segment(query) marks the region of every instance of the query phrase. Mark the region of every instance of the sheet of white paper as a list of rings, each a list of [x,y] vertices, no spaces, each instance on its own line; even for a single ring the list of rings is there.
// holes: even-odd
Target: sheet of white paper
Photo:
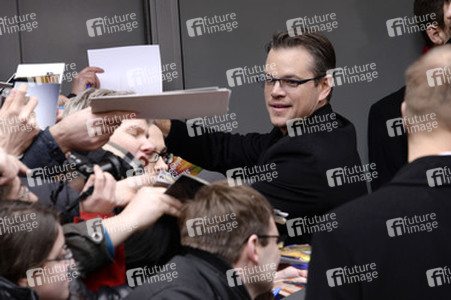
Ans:
[[[160,53],[159,45],[144,45],[142,46],[131,46],[88,50],[88,55],[89,65],[102,68],[106,72],[97,74],[102,88],[110,89],[118,91],[133,91],[138,94],[162,93],[162,77]]]
[[[63,80],[63,75],[65,67],[65,63],[44,63],[42,64],[19,64],[16,73],[16,78],[29,77],[38,76],[42,76],[56,74],[60,74],[59,83],[61,84]]]

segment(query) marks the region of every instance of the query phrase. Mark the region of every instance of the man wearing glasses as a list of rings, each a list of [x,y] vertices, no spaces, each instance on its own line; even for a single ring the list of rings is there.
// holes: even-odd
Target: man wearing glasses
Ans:
[[[178,121],[157,121],[166,137],[166,143],[170,151],[203,168],[223,173],[236,168],[252,168],[273,163],[278,176],[271,180],[254,182],[252,186],[264,195],[276,209],[289,213],[287,226],[279,227],[280,234],[289,234],[292,242],[309,242],[311,232],[288,227],[295,226],[293,219],[318,216],[341,204],[367,192],[365,181],[349,181],[343,169],[350,170],[361,164],[356,147],[356,136],[354,127],[351,122],[333,111],[330,102],[333,80],[331,75],[326,75],[327,71],[335,68],[335,52],[329,40],[321,33],[307,33],[300,35],[294,35],[286,31],[274,35],[267,48],[268,53],[265,65],[273,67],[264,76],[264,91],[265,101],[271,122],[274,127],[270,133],[241,135],[225,133],[211,133],[190,137],[187,131],[187,125]],[[334,170],[343,170],[341,174],[329,174]]]

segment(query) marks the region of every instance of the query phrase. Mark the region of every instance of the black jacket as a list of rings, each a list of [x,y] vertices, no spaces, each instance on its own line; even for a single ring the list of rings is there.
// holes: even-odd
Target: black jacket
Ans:
[[[312,260],[310,264],[307,291],[307,300],[347,299],[384,300],[397,299],[422,300],[427,299],[440,300],[451,299],[451,282],[435,287],[428,286],[427,270],[438,268],[451,267],[451,190],[451,185],[429,186],[426,170],[437,168],[451,167],[451,156],[429,156],[420,158],[405,166],[397,173],[392,181],[374,193],[346,204],[336,210],[339,227],[329,233],[322,232],[313,236]],[[366,265],[374,262],[378,277],[370,282],[348,283],[332,287],[328,284],[326,272],[331,269]],[[415,216],[424,218],[425,214],[436,214],[435,218],[428,216],[429,223],[413,224],[409,221]],[[406,226],[392,219],[408,217]],[[338,271],[336,279],[343,280]],[[434,230],[434,219],[437,223]]]
[[[203,134],[196,137],[189,137],[186,124],[173,120],[171,130],[166,141],[169,150],[189,161],[206,169],[225,173],[228,169],[258,166],[272,163],[276,163],[277,178],[267,181],[256,182],[252,186],[264,195],[275,208],[290,213],[288,219],[309,216],[320,215],[352,199],[367,193],[366,182],[359,182],[332,187],[329,186],[326,173],[330,169],[361,164],[356,147],[356,136],[354,127],[351,122],[336,113],[337,127],[330,132],[326,131],[304,134],[294,137],[283,135],[279,128],[274,128],[269,134],[261,134],[253,133],[245,135],[222,133]],[[313,116],[323,116],[333,114],[332,107],[328,104],[315,112]],[[310,235],[302,235],[293,238],[289,242],[309,242]],[[287,231],[286,226],[279,226],[279,231],[284,235]]]
[[[379,188],[384,184],[390,181],[399,169],[407,163],[407,133],[393,132],[391,136],[388,134],[387,121],[396,118],[401,118],[401,104],[404,100],[405,86],[396,92],[391,94],[372,105],[370,109],[368,123],[368,144],[369,158],[370,162],[375,163],[379,174],[378,178],[371,182],[371,186],[374,191]]]
[[[239,285],[232,288],[228,284],[226,274],[227,270],[232,269],[229,263],[222,257],[197,249],[186,247],[183,254],[175,256],[168,264],[175,263],[175,270],[178,276],[170,282],[165,281],[146,283],[135,289],[126,299],[135,300],[149,299],[156,300],[161,299],[170,300],[174,299],[181,300],[196,300],[200,299],[219,300],[249,300],[251,299],[244,285]]]
[[[37,300],[39,299],[37,293],[32,290],[32,289],[24,287],[21,287],[2,277],[0,277],[0,299],[17,300]]]

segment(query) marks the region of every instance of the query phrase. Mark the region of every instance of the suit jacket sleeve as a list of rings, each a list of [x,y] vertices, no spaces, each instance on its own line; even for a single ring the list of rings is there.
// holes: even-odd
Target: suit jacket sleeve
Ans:
[[[169,151],[189,161],[206,169],[223,173],[232,168],[247,166],[256,164],[262,151],[279,139],[282,135],[279,129],[274,128],[272,132],[268,134],[255,134],[257,133],[243,135],[220,132],[206,134],[190,137],[185,122],[172,120],[171,130],[166,140]]]

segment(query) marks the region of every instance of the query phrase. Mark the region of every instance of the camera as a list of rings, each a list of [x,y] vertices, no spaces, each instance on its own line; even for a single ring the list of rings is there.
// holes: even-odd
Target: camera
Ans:
[[[95,173],[94,172],[94,165],[98,165],[102,171],[111,173],[116,180],[120,180],[125,178],[126,171],[122,165],[119,157],[111,153],[107,153],[100,162],[94,163],[86,157],[80,154],[76,153],[71,153],[67,159],[68,163],[72,166],[81,174],[86,178]]]

